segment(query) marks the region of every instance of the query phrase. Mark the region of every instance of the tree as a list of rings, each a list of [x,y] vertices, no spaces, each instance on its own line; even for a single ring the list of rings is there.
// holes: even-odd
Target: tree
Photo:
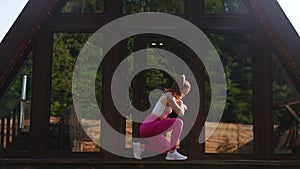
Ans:
[[[227,14],[225,13],[234,14],[244,14],[248,13],[248,11],[246,7],[242,1],[240,0],[204,0],[205,4],[205,13],[208,14]]]
[[[62,10],[63,13],[103,13],[104,9],[104,0],[67,0]]]
[[[123,12],[127,14],[133,13],[144,12],[158,12],[176,14],[183,14],[184,12],[184,7],[185,1],[183,0],[163,0],[165,1],[159,0],[123,0]]]
[[[72,81],[74,66],[80,51],[88,39],[92,35],[87,33],[55,33],[53,38],[54,38],[52,71],[52,80],[51,113],[50,111],[51,116],[60,116],[64,115],[65,111],[68,111],[73,102],[72,101]],[[102,99],[102,70],[101,65],[96,78],[96,96],[98,100],[99,104],[94,106],[101,105]],[[92,99],[87,97],[83,91],[80,96],[74,96],[88,99]],[[87,83],[81,83],[76,84],[81,86],[83,88],[88,88]],[[88,67],[84,67],[88,69],[81,73],[88,75],[92,72],[89,72]],[[85,114],[86,117],[90,118],[94,115],[90,114]],[[80,107],[83,109],[89,109],[89,107]],[[85,79],[85,82],[92,80],[90,79]],[[100,53],[103,51],[91,51]],[[94,64],[89,66],[95,66]],[[84,112],[89,112],[88,110]],[[77,90],[77,88],[74,89]]]
[[[23,75],[27,75],[27,85],[26,98],[30,104],[31,99],[32,87],[32,69],[33,65],[32,58],[32,53],[30,53],[27,59],[21,68],[19,72],[14,80],[10,85],[10,86],[0,100],[0,115],[11,113],[12,110],[16,108],[16,106],[20,103],[22,87],[22,81]]]
[[[252,86],[252,69],[251,40],[251,35],[232,35],[211,34],[208,36],[211,41],[219,54],[221,60],[225,71],[227,86],[227,98],[224,113],[221,121],[230,122],[236,122],[249,124],[253,124],[252,109],[252,95],[253,91]],[[210,86],[208,78],[205,82],[206,88],[205,87],[206,97],[206,111],[210,110],[209,109],[210,99]]]

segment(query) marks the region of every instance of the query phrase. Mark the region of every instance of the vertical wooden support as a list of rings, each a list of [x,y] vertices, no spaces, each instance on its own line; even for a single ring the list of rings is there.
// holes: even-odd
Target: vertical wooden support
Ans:
[[[32,98],[31,123],[30,127],[31,135],[31,152],[33,158],[40,158],[45,157],[48,150],[49,123],[49,113],[51,98],[51,76],[52,44],[52,33],[48,30],[46,28],[42,28],[39,32],[37,36],[36,43],[36,47],[34,52],[33,61],[33,71]]]
[[[135,108],[140,110],[143,109],[142,104],[144,100],[143,100],[146,93],[146,71],[140,73],[139,79],[134,81],[133,84],[133,99],[134,103],[133,104],[137,107]],[[136,36],[134,40],[134,47],[135,51],[141,50],[146,48],[146,37],[143,35],[138,35],[140,36]],[[145,66],[147,61],[139,58],[138,57],[134,57],[134,69],[135,69],[140,66],[144,67]],[[134,122],[133,125],[133,136],[135,137],[139,137],[139,128],[140,124]],[[133,120],[138,116],[140,116],[138,114],[134,114],[133,116]],[[144,53],[145,55],[147,54],[145,53]]]
[[[125,118],[122,117],[119,113],[114,104],[112,99],[111,86],[113,74],[117,66],[120,62],[120,44],[117,44],[116,46],[112,48],[104,58],[102,62],[103,64],[103,84],[102,88],[103,94],[102,92],[103,99],[102,114],[106,121],[108,122],[109,126],[104,126],[104,123],[101,123],[101,141],[100,146],[103,145],[108,145],[112,146],[115,150],[122,148],[124,148],[124,144],[120,145],[117,145],[115,141],[112,140],[118,140],[122,139],[105,129],[110,128],[114,128],[117,132],[122,132],[122,127],[121,125],[125,124]],[[114,158],[118,157],[110,152],[103,149],[101,149],[101,153],[103,153],[104,157]],[[104,40],[109,37],[104,36]]]
[[[0,150],[3,150],[4,148],[4,136],[5,128],[4,130],[5,126],[5,119],[2,115],[0,118],[1,127],[0,138]]]
[[[181,148],[184,153],[188,155],[190,159],[203,159],[204,151],[204,143],[200,144],[198,140],[199,140],[201,130],[205,127],[204,125],[205,119],[204,108],[205,102],[204,95],[205,97],[204,90],[204,86],[205,88],[204,81],[205,83],[204,74],[204,69],[203,65],[199,59],[200,58],[194,54],[191,50],[189,50],[185,52],[187,52],[186,61],[193,73],[196,79],[199,89],[200,101],[200,105],[198,115],[196,121],[194,125],[191,129],[189,133],[184,139],[181,144]],[[203,15],[204,11],[204,1],[202,0],[190,0],[185,2],[185,14],[187,18],[188,18],[190,22],[196,22],[199,18],[194,16],[199,16]]]
[[[271,72],[272,64],[271,59],[272,59],[267,33],[258,29],[253,33],[253,89],[254,93],[253,93],[254,131],[254,142],[256,157],[260,159],[269,159],[273,151],[273,136],[272,132],[273,132],[272,99],[272,77]]]

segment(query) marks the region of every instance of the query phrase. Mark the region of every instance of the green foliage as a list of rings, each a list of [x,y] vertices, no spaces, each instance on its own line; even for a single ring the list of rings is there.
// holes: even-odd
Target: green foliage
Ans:
[[[70,105],[72,105],[72,80],[74,68],[75,63],[78,55],[83,46],[91,35],[86,33],[72,33],[74,34],[66,33],[55,33],[53,38],[54,38],[53,50],[52,77],[52,90],[51,105],[50,116],[63,116],[66,112],[70,110]],[[77,95],[74,97],[81,97],[79,98],[89,99],[85,92],[78,91],[78,87],[83,88],[89,88],[88,84],[91,83],[91,79],[85,78],[84,75],[88,78],[90,74],[89,67],[98,66],[96,65],[89,65],[87,66],[85,66],[81,73],[84,82],[77,83],[77,86],[74,86],[74,91],[75,89]],[[102,70],[101,65],[97,74],[95,83],[96,89],[96,96],[100,106],[102,101]],[[91,113],[83,115],[88,118],[93,118]],[[90,107],[80,107],[87,112]],[[100,53],[103,51],[92,51],[96,53],[98,52]],[[90,105],[95,107],[99,105]]]
[[[209,37],[220,57],[224,68],[227,84],[227,98],[224,113],[221,121],[228,122],[236,122],[240,123],[251,124],[253,119],[252,114],[252,97],[253,93],[252,84],[252,74],[251,43],[251,35],[230,35],[210,34]],[[206,94],[205,97],[206,103],[205,107],[207,112],[209,110],[211,89],[210,82],[206,73],[205,90]]]
[[[62,10],[63,13],[103,13],[104,11],[104,0],[67,0],[67,1]]]
[[[151,97],[157,98],[159,94],[160,93],[151,93],[155,95],[150,96],[150,92],[154,90],[154,89],[158,89],[162,91],[168,88],[172,85],[173,80],[171,76],[178,76],[175,74],[170,74],[161,70],[155,69],[148,69],[145,71],[141,73],[146,73],[146,84],[146,90],[143,97],[143,100],[145,100],[143,107],[146,109],[150,108],[150,104],[149,99]],[[169,51],[173,52],[175,54],[179,54],[182,49],[178,46],[182,45],[180,41],[167,37],[169,38],[147,38],[147,45],[149,52],[147,55],[148,58],[146,62],[151,65],[170,65],[170,63],[169,59],[163,58],[156,57],[154,52],[153,51],[152,53],[150,48],[160,48]],[[162,43],[162,45],[159,45],[153,46],[152,43],[156,43],[157,44]],[[172,65],[170,66],[174,66],[171,69],[175,70],[176,65]]]
[[[170,74],[170,75],[166,72],[160,70],[152,69],[148,69],[147,72],[146,86],[147,86],[147,94],[148,96],[149,92],[156,88],[159,89],[163,90],[166,88],[170,87],[173,81],[174,80],[170,77],[173,76],[178,76],[175,74]],[[148,38],[147,41],[147,47],[150,48],[160,48],[166,50],[166,51],[170,51],[175,54],[179,56],[180,56],[181,50],[183,49],[179,47],[183,45],[182,44],[181,42],[175,39],[171,38],[167,37],[169,38]],[[170,61],[165,58],[157,58],[154,56],[150,54],[148,54],[148,58],[147,62],[151,62],[151,65],[170,65]],[[162,46],[156,45],[157,46],[152,46],[153,42],[157,44],[162,43]],[[171,69],[175,70],[176,65],[173,65],[173,69],[172,67]]]
[[[225,70],[227,83],[227,99],[223,116],[222,121],[227,122],[235,122],[247,124],[253,124],[253,119],[252,103],[253,101],[252,70],[251,35],[240,35],[228,34],[224,35],[218,34],[210,34],[209,37],[218,52]],[[54,48],[53,52],[52,89],[51,116],[62,116],[72,103],[72,83],[72,73],[74,68],[74,64],[81,48],[91,34],[80,34],[56,33],[54,36]],[[149,93],[154,89],[159,88],[163,90],[164,87],[170,86],[172,80],[166,72],[154,69],[150,69],[146,71],[146,83],[145,100],[148,100]],[[273,83],[274,100],[286,100],[289,98],[295,98],[295,90],[284,80],[278,80]],[[181,48],[178,46],[182,45],[178,41],[167,38],[148,38],[148,47],[152,47],[150,42],[162,42],[164,45],[160,47],[176,54],[180,53]],[[100,66],[96,81],[96,93],[99,105],[91,105],[101,107],[102,97],[102,70]],[[205,82],[205,101],[206,99],[205,109],[209,111],[210,101],[210,93],[211,87],[208,78]],[[127,50],[128,56],[134,52],[134,38],[127,38]],[[150,55],[148,60],[154,64],[167,64],[165,59],[156,59]],[[134,60],[127,60],[128,64],[128,74],[131,74],[134,68]],[[133,99],[133,90],[131,85],[130,92],[130,98]],[[277,113],[276,118],[281,116],[282,110]],[[83,74],[89,74],[88,68]],[[80,97],[86,97],[83,92]],[[85,115],[90,118],[93,115]],[[86,78],[86,83],[90,80]],[[89,106],[83,109],[89,109]]]
[[[247,14],[249,13],[244,3],[240,0],[204,0],[205,4],[205,11],[203,11],[207,14]]]
[[[133,13],[144,12],[158,12],[174,14],[184,14],[184,10],[185,0],[123,0],[123,13],[129,14]]]
[[[0,115],[3,114],[9,113],[19,104],[21,96],[22,84],[23,75],[27,75],[27,85],[26,98],[29,102],[31,101],[32,87],[32,69],[33,65],[32,58],[32,54],[30,54],[16,77],[4,95],[1,97],[0,102]]]

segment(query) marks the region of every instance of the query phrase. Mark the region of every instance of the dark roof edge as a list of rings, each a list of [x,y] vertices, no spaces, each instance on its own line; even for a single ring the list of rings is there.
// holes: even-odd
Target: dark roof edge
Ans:
[[[284,44],[287,49],[294,57],[293,57],[298,64],[299,66],[300,64],[300,47],[299,49],[300,43],[300,38],[297,32],[293,26],[277,1],[278,0],[267,0],[269,1],[263,0],[256,0],[256,1],[265,14],[272,27],[277,33],[279,37]],[[269,36],[273,36],[272,34]]]
[[[7,78],[13,70],[15,63],[17,63],[25,50],[29,47],[32,40],[45,19],[46,19],[57,0],[29,0],[28,2],[4,38],[0,46],[0,55],[1,59],[0,66],[0,88],[4,83]]]

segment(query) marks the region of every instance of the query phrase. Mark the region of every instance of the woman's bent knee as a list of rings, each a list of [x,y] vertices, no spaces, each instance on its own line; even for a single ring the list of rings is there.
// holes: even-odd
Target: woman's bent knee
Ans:
[[[183,121],[181,119],[177,118],[175,118],[174,124],[177,126],[183,126]]]

